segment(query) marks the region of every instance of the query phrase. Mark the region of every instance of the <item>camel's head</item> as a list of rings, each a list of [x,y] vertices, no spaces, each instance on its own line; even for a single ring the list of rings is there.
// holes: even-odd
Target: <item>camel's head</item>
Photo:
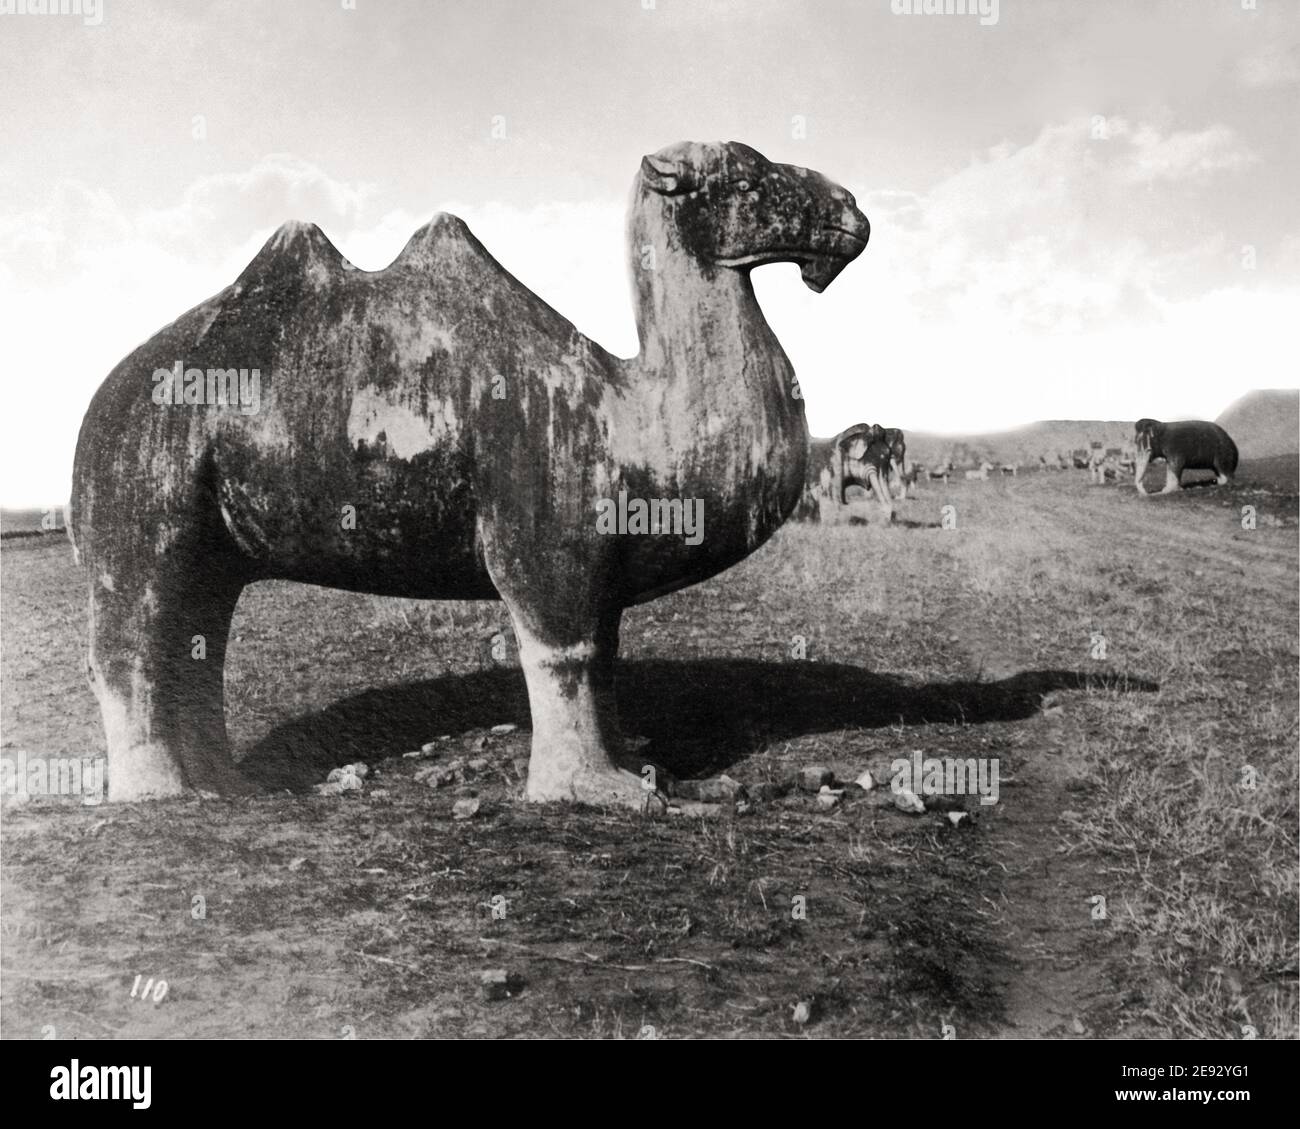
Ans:
[[[681,248],[703,263],[742,270],[773,262],[797,262],[808,288],[820,293],[865,246],[871,228],[849,192],[815,171],[771,162],[746,144],[732,143],[678,143],[642,159],[637,196],[645,204],[660,204],[664,220]]]

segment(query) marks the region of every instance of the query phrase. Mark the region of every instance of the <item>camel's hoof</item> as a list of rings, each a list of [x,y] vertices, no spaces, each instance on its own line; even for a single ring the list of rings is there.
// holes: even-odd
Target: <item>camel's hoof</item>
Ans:
[[[531,771],[525,798],[530,802],[562,802],[579,803],[594,806],[618,806],[651,815],[664,815],[668,808],[667,796],[656,788],[648,787],[646,779],[631,772],[611,767],[600,771],[577,774],[566,780],[534,781]]]

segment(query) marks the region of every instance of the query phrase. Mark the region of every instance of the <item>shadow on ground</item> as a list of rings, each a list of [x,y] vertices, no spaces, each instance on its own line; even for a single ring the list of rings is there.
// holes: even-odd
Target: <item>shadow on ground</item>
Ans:
[[[627,662],[621,666],[618,697],[624,733],[649,737],[650,745],[641,752],[681,778],[715,775],[774,741],[847,728],[876,728],[894,724],[983,723],[1029,719],[1041,709],[1043,696],[1057,689],[1155,691],[1158,684],[1122,675],[1101,675],[1065,670],[1027,671],[999,681],[953,681],[918,684],[851,665],[801,662],[771,663],[740,659],[708,659],[676,662],[657,660]],[[416,749],[434,737],[509,722],[528,728],[530,715],[522,671],[504,668],[370,690],[275,728],[249,750],[240,767],[249,778],[264,787],[303,790],[323,779],[331,768],[357,760],[383,760]]]

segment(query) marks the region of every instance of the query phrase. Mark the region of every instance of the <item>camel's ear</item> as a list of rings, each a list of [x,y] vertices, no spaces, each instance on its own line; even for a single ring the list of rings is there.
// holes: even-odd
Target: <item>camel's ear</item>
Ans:
[[[697,170],[685,160],[668,158],[658,155],[648,155],[643,157],[641,164],[642,179],[649,189],[663,195],[675,195],[693,191],[698,187],[699,179]]]

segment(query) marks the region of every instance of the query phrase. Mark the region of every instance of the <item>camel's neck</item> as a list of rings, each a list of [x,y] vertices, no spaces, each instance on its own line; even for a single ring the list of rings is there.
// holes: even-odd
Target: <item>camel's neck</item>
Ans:
[[[781,497],[776,506],[793,505],[802,487],[806,463],[807,429],[792,366],[763,315],[746,271],[706,267],[676,244],[671,227],[658,226],[653,219],[630,224],[630,254],[640,353],[631,363],[636,391],[651,415],[646,426],[666,436],[685,462],[733,468],[736,485],[760,477]]]
[[[640,354],[635,363],[642,375],[663,384],[690,385],[706,400],[712,387],[721,397],[734,397],[740,383],[765,402],[771,399],[792,400],[793,368],[763,315],[747,272],[723,267],[709,268],[678,246],[670,228],[663,227],[654,215],[634,220],[629,229],[629,249]]]

